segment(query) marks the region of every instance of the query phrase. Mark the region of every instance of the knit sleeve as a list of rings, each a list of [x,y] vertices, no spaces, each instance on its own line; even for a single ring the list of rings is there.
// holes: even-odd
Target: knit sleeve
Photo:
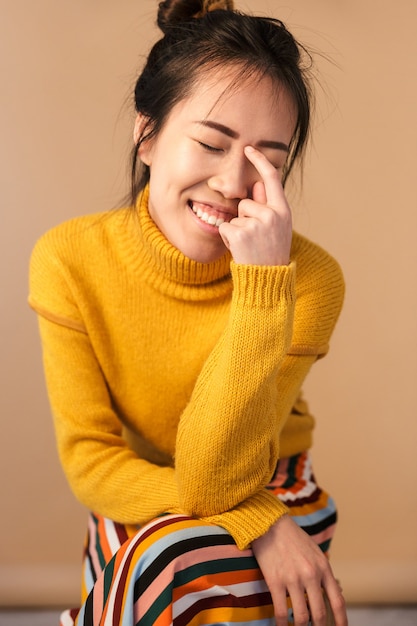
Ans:
[[[59,236],[49,233],[40,240],[31,255],[29,304],[37,312],[41,337],[45,375],[60,459],[71,489],[78,500],[90,509],[121,523],[141,524],[166,511],[175,511],[179,509],[178,495],[174,469],[170,467],[160,467],[138,457],[122,437],[122,425],[113,403],[106,380],[84,322],[82,313],[73,294],[73,283],[68,278],[68,270],[59,252],[60,248],[55,242],[62,237],[60,230]]]
[[[277,388],[277,377],[291,343],[295,302],[295,265],[277,268],[236,265],[232,263],[234,287],[229,323],[202,370],[189,403],[181,418],[178,431],[176,454],[176,469],[181,508],[188,513],[219,523],[232,533],[239,547],[245,547],[250,541],[264,533],[287,509],[282,503],[266,491],[265,487],[272,477],[279,454],[279,432],[304,375],[300,373]]]
[[[143,523],[165,511],[178,510],[178,494],[173,467],[160,467],[137,457],[122,437],[122,425],[114,411],[104,379],[87,334],[48,320],[40,315],[39,320],[42,341],[45,372],[57,438],[59,456],[70,485],[76,497],[90,509],[122,523]]]
[[[180,504],[187,513],[199,516],[225,527],[233,536],[239,548],[245,548],[256,538],[265,533],[288,509],[265,488],[273,474],[279,455],[280,433],[312,365],[325,351],[338,316],[343,298],[343,280],[337,265],[331,258],[308,242],[300,258],[300,282],[295,285],[295,264],[285,267],[273,268],[232,265],[234,290],[229,323],[202,370],[189,404],[180,421],[177,440],[176,467]],[[309,248],[316,257],[316,265],[309,266]]]

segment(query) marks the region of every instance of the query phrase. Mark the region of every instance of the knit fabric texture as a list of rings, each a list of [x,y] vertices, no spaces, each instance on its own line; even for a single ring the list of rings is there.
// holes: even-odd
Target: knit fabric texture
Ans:
[[[311,365],[327,352],[329,340],[342,306],[344,290],[343,276],[337,262],[321,248],[294,232],[290,265],[274,267],[236,265],[227,253],[215,262],[203,264],[190,260],[170,244],[156,226],[147,211],[148,194],[145,189],[136,207],[76,218],[49,231],[37,242],[31,258],[29,304],[38,314],[43,350],[44,366],[61,462],[75,496],[89,509],[124,524],[143,524],[163,512],[184,513],[218,524],[230,532],[241,549],[261,535],[287,511],[286,506],[265,489],[274,471],[278,458],[292,455],[311,447],[314,420],[299,392]]]

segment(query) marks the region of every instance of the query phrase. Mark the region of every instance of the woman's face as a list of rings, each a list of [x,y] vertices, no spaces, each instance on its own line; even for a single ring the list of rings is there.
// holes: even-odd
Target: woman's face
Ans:
[[[140,159],[150,167],[149,210],[151,217],[170,243],[191,259],[201,262],[210,262],[219,258],[227,251],[218,231],[220,221],[230,221],[238,215],[238,206],[241,199],[251,197],[254,183],[263,179],[244,153],[244,147],[250,145],[262,151],[276,168],[281,171],[287,158],[288,148],[296,124],[296,111],[291,99],[283,89],[273,89],[270,78],[249,79],[241,86],[228,89],[234,78],[230,74],[215,72],[208,78],[198,83],[191,96],[179,102],[172,110],[160,132],[153,138],[142,143],[139,152]],[[142,121],[138,118],[137,127]]]

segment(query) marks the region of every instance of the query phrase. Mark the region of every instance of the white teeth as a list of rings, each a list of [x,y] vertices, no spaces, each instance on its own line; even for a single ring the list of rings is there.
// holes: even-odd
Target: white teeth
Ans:
[[[223,218],[217,218],[213,215],[209,215],[207,212],[203,212],[203,210],[199,207],[197,208],[193,206],[195,205],[191,205],[191,207],[193,211],[197,216],[199,218],[206,223],[218,227],[225,221]]]

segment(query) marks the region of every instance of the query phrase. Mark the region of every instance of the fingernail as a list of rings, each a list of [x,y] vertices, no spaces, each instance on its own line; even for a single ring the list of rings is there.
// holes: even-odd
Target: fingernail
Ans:
[[[247,146],[245,146],[245,152],[249,152],[253,153],[255,150],[255,148],[249,145]]]

